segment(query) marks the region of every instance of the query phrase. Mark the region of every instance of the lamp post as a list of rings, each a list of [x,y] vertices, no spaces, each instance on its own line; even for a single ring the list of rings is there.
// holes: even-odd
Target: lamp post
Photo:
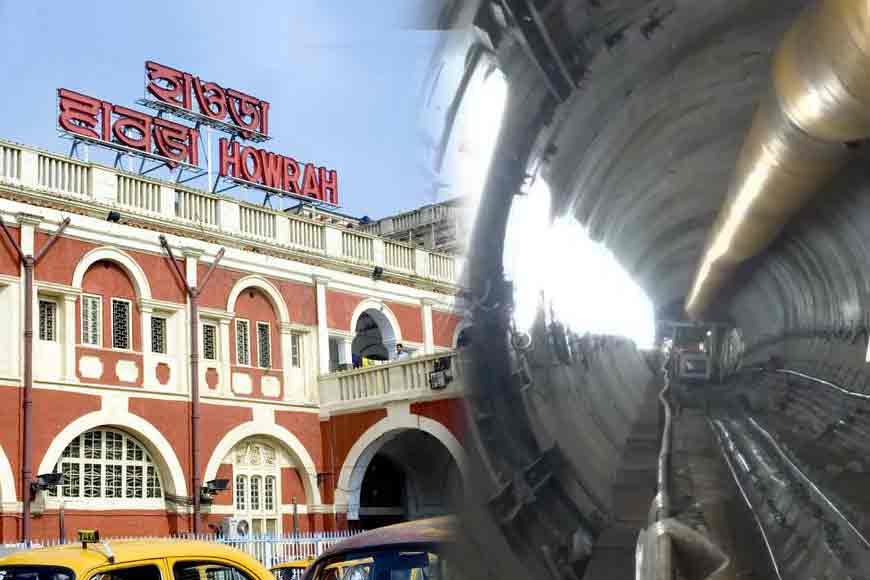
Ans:
[[[199,433],[198,429],[200,416],[199,383],[199,338],[198,299],[201,292],[206,285],[211,275],[225,253],[225,249],[221,248],[201,281],[195,286],[190,285],[181,270],[165,236],[161,235],[159,239],[169,258],[173,268],[179,277],[185,289],[190,301],[190,345],[191,377],[191,467],[192,475],[191,487],[193,498],[193,521],[192,530],[194,534],[199,533],[201,486],[201,478],[199,460]]]
[[[70,222],[70,217],[64,220],[35,257],[31,254],[25,254],[8,229],[4,221],[0,217],[0,225],[9,243],[15,251],[24,269],[25,287],[24,340],[24,391],[22,399],[22,484],[23,508],[21,533],[22,541],[29,544],[31,537],[31,489],[33,470],[32,463],[33,443],[32,439],[33,371],[33,284],[34,268],[51,248]]]

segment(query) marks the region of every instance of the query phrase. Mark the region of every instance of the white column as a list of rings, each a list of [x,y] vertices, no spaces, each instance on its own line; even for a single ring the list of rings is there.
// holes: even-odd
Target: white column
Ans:
[[[290,401],[303,401],[305,398],[305,386],[304,382],[298,374],[293,372],[292,363],[292,336],[291,325],[283,321],[280,325],[280,346],[283,369],[284,399]]]
[[[98,166],[91,166],[90,170],[91,184],[91,191],[93,198],[102,202],[116,202],[118,198],[117,183],[117,173],[109,169]]]
[[[41,216],[24,213],[18,213],[16,217],[20,227],[20,239],[19,243],[22,251],[25,255],[34,254],[35,234],[36,229],[43,219]]]
[[[327,319],[327,294],[326,290],[330,279],[323,277],[315,277],[316,291],[318,334],[317,332],[318,348],[318,369],[321,375],[329,372],[329,339]]]
[[[21,171],[20,180],[22,184],[32,187],[38,187],[38,153],[35,151],[27,149],[21,149],[20,157]]]
[[[141,345],[142,349],[143,370],[142,368],[143,386],[147,388],[155,388],[159,386],[156,377],[156,362],[152,351],[151,320],[153,313],[153,306],[149,305],[145,305],[140,303],[141,333],[142,341]]]
[[[425,298],[421,300],[422,307],[421,311],[425,354],[431,354],[435,352],[434,343],[434,338],[432,312],[433,300]]]
[[[231,368],[232,362],[230,358],[230,327],[231,319],[222,317],[219,321],[219,338],[220,342],[219,359],[220,368],[219,385],[219,392],[227,396],[231,394]]]
[[[77,381],[76,366],[76,331],[77,327],[76,306],[78,296],[67,294],[63,298],[63,313],[64,327],[62,336],[63,344],[64,361],[63,368],[63,381],[69,383]]]
[[[348,364],[352,364],[353,360],[352,355],[352,345],[353,337],[344,337],[341,341],[340,345],[339,354],[339,359],[340,363]]]
[[[176,209],[175,205],[176,199],[176,193],[173,187],[166,185],[160,185],[160,212],[162,216],[172,219],[176,218]]]
[[[332,226],[324,226],[324,235],[325,251],[328,256],[339,257],[343,256],[342,235],[342,230]]]

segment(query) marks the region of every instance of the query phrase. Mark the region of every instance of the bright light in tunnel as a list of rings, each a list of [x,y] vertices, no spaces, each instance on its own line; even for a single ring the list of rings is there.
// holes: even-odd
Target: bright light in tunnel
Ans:
[[[463,196],[466,200],[467,219],[474,220],[491,163],[501,125],[507,97],[507,82],[504,74],[487,59],[482,58],[469,83],[456,116],[443,162],[444,175],[448,184],[448,197]]]
[[[514,319],[518,329],[527,330],[531,327],[542,302],[552,308],[557,318],[575,332],[624,336],[634,341],[639,348],[652,347],[655,336],[654,310],[650,300],[604,245],[591,240],[585,228],[572,217],[561,217],[550,223],[550,191],[546,183],[538,177],[529,189],[528,194],[514,199],[509,218],[504,255],[504,267],[515,288],[515,306]]]

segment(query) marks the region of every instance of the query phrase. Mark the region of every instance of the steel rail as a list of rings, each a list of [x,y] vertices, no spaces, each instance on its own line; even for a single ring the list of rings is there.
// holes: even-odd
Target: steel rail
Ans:
[[[846,525],[864,545],[866,548],[870,549],[870,542],[857,528],[849,519],[827,496],[791,459],[782,449],[769,432],[757,422],[754,418],[747,416],[748,420],[753,426],[764,437],[779,456],[789,467],[792,471],[798,475],[804,484],[811,488],[816,494]]]
[[[870,394],[861,393],[847,389],[827,380],[790,369],[781,369],[769,370],[762,367],[757,367],[748,367],[742,370],[748,372],[773,372],[797,377],[824,385],[846,396],[858,399],[870,401]]]
[[[751,514],[761,535],[775,572],[778,579],[783,580],[778,563],[764,528],[755,510],[738,477],[723,440],[723,434],[715,427],[717,426],[712,419],[708,417],[707,421],[719,444],[720,450],[739,492]],[[720,426],[723,432],[726,432],[725,428]]]

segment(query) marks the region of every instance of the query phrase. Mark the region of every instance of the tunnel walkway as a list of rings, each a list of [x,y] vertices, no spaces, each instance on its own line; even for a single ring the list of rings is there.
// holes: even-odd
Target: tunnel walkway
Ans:
[[[660,424],[658,394],[661,388],[661,377],[656,377],[647,384],[641,409],[632,427],[624,448],[619,469],[612,488],[612,519],[609,526],[600,535],[594,547],[584,578],[586,580],[613,580],[619,578],[633,578],[635,553],[638,531],[646,526],[650,506],[656,491],[656,471],[660,434]]]

